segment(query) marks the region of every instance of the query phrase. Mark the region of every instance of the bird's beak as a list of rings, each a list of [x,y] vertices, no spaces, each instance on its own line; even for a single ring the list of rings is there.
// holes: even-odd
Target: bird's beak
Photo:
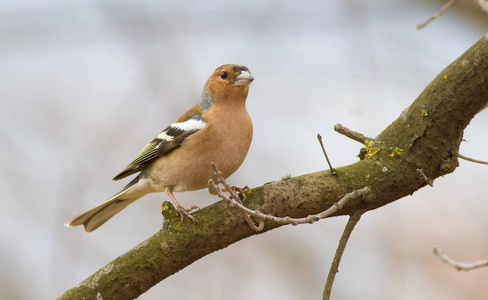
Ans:
[[[236,78],[235,85],[238,86],[249,86],[249,84],[255,79],[246,71],[242,71]]]

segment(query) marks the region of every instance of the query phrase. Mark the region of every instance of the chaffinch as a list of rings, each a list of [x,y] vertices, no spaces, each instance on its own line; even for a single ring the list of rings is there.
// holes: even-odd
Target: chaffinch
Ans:
[[[231,175],[240,167],[246,156],[251,143],[253,130],[252,123],[245,104],[250,84],[254,79],[251,75],[249,69],[240,65],[227,64],[219,67],[214,71],[206,83],[198,103],[155,137],[150,143],[146,145],[135,159],[113,179],[118,180],[139,172],[137,176],[119,192],[101,204],[67,221],[65,226],[74,226],[83,225],[87,232],[93,231],[130,204],[148,193],[165,191],[171,198],[179,212],[182,220],[184,215],[195,221],[194,217],[178,203],[173,193],[203,189],[207,187],[209,179],[216,179],[211,166],[212,161],[217,165],[225,178]]]

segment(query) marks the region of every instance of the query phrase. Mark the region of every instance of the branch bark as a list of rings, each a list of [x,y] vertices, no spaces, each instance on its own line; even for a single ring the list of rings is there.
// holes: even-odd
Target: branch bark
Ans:
[[[367,158],[354,164],[336,169],[338,175],[332,176],[327,170],[269,183],[253,189],[247,193],[246,207],[276,216],[300,218],[325,210],[349,192],[368,186],[372,192],[369,197],[354,199],[333,215],[352,215],[356,212],[372,210],[414,193],[427,184],[415,170],[421,169],[430,180],[453,172],[458,165],[457,156],[464,130],[476,113],[488,103],[488,36],[486,35],[440,73],[425,89],[407,110],[372,141],[368,143],[369,151]],[[264,230],[257,233],[249,227],[240,211],[232,207],[225,201],[220,201],[193,214],[201,223],[194,224],[186,220],[180,225],[179,218],[167,219],[159,232],[123,255],[119,257],[64,294],[58,299],[96,299],[98,292],[103,299],[134,299],[159,282],[204,256],[250,236],[264,233],[282,225],[266,220]]]

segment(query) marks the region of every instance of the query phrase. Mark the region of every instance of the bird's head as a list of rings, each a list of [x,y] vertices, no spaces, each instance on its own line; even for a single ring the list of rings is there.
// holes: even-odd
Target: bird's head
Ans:
[[[227,64],[219,67],[212,73],[205,86],[202,96],[208,98],[209,102],[215,101],[219,102],[224,101],[241,101],[245,102],[249,89],[249,85],[254,79],[251,75],[249,69],[245,66],[233,64]]]

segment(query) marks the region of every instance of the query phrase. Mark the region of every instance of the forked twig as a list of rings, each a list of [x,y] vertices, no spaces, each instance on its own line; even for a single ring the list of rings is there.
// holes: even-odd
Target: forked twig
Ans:
[[[290,224],[295,225],[308,223],[311,224],[321,219],[328,217],[339,210],[349,201],[355,198],[369,194],[371,191],[368,186],[347,194],[337,202],[333,204],[330,208],[318,214],[310,215],[303,218],[277,217],[247,208],[241,202],[239,197],[225,180],[213,162],[212,167],[216,173],[219,183],[225,187],[230,194],[230,197],[224,194],[218,185],[213,180],[209,180],[209,185],[216,190],[219,197],[230,202],[232,206],[237,207],[244,215],[259,218],[259,227],[255,226],[252,221],[248,222],[254,230],[261,231],[264,227],[264,221],[272,221],[281,224]]]
[[[212,178],[209,180],[208,184],[216,191],[218,196],[222,199],[228,200],[232,206],[238,205],[242,206],[241,201],[237,193],[238,192],[245,200],[246,196],[242,189],[231,187],[224,179],[222,173],[218,169],[214,162],[212,163],[212,167],[218,179],[218,182],[216,185]],[[254,223],[250,218],[248,214],[243,213],[245,219],[252,229],[258,232],[263,230],[264,226],[264,221],[258,220],[259,225],[257,227]],[[230,195],[230,197],[226,196],[223,191],[217,184],[222,184],[224,188]]]

